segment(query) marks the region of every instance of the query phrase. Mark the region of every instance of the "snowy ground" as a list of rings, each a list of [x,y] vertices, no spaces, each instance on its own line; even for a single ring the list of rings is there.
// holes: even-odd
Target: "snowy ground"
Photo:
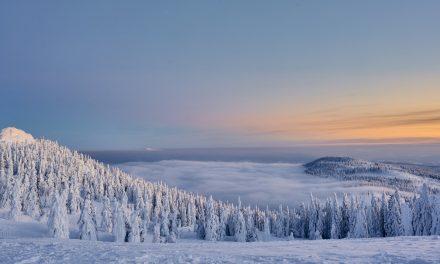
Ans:
[[[282,241],[249,243],[223,242],[212,243],[203,241],[191,242],[182,241],[175,244],[158,244],[93,242],[76,240],[63,241],[51,239],[6,239],[0,240],[0,254],[2,263],[141,263],[438,263],[440,259],[440,241],[438,237],[401,237],[397,238],[365,239],[331,241],[327,240],[315,241]]]
[[[184,161],[174,160],[156,162],[132,162],[116,165],[133,176],[145,179],[154,182],[163,181],[169,185],[190,191],[210,195],[217,199],[236,202],[238,195],[244,203],[263,207],[267,205],[277,207],[280,203],[292,206],[297,206],[302,202],[307,202],[310,198],[310,193],[320,198],[325,198],[337,193],[352,193],[356,194],[370,192],[380,192],[391,190],[384,187],[370,186],[365,183],[357,181],[342,181],[332,178],[323,178],[318,176],[305,174],[303,164],[279,163],[226,162]]]
[[[176,244],[130,243],[104,242],[112,240],[111,235],[99,233],[99,241],[92,242],[75,239],[59,240],[48,238],[48,230],[44,223],[33,220],[26,216],[21,216],[18,222],[7,220],[5,209],[0,211],[0,263],[167,263],[313,263],[440,263],[440,237],[404,237],[394,238],[327,240],[300,240],[245,243],[229,242],[210,242],[194,239],[194,233],[183,233],[182,237]],[[72,230],[70,237],[77,237],[76,230]]]

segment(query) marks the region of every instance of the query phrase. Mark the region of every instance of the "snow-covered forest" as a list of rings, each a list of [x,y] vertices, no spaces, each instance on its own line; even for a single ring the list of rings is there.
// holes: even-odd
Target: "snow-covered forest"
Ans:
[[[238,203],[228,203],[170,187],[160,183],[153,183],[131,177],[120,170],[95,161],[84,155],[61,146],[52,141],[39,139],[31,142],[0,142],[0,207],[9,210],[10,219],[19,219],[21,215],[27,215],[43,223],[47,223],[51,237],[68,239],[72,231],[72,220],[81,240],[100,240],[99,234],[108,234],[115,242],[142,242],[171,243],[176,242],[183,230],[194,232],[198,238],[211,241],[225,240],[242,242],[265,241],[276,239],[290,240],[298,238],[315,240],[327,239],[438,235],[440,231],[440,198],[438,194],[433,194],[425,184],[414,196],[401,195],[397,190],[393,193],[385,193],[381,195],[355,196],[346,193],[341,200],[336,195],[330,199],[320,200],[311,196],[310,201],[297,208],[290,208],[280,205],[278,210],[245,206],[238,199]]]

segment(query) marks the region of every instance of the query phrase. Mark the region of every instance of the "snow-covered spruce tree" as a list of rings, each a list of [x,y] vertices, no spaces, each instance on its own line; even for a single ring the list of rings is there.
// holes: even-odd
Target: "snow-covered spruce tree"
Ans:
[[[16,176],[13,185],[10,203],[11,205],[10,213],[9,214],[9,218],[13,220],[17,220],[21,213],[22,207],[22,197],[21,199],[22,194],[21,181],[20,176]]]
[[[29,164],[27,180],[27,185],[26,189],[23,194],[23,209],[27,215],[35,219],[37,219],[41,214],[41,212],[39,200],[37,189],[37,180],[35,166],[35,162],[32,160],[27,163]]]
[[[35,183],[31,183],[30,189],[28,190],[27,197],[25,200],[24,204],[25,206],[24,211],[25,209],[26,214],[35,219],[37,219],[41,214],[39,199],[37,191],[37,187]]]
[[[82,240],[89,240],[96,241],[97,239],[97,234],[96,225],[93,219],[92,215],[91,202],[88,196],[84,201],[83,204],[80,217],[78,224],[79,224],[80,238]]]
[[[360,205],[357,209],[357,212],[355,220],[354,228],[352,236],[354,238],[364,238],[368,237],[368,230],[367,221],[366,210],[365,206],[362,201]]]
[[[113,230],[114,241],[117,242],[125,242],[126,230],[126,224],[125,217],[122,210],[121,205],[117,202],[116,198],[113,202]]]
[[[228,234],[227,229],[228,231],[228,221],[230,217],[229,209],[230,208],[226,207],[222,202],[218,208],[219,213],[218,213],[220,217],[219,218],[219,226],[218,233],[219,231],[218,237],[219,235],[219,240],[224,240]]]
[[[149,227],[150,223],[150,218],[149,211],[147,203],[146,202],[142,208],[141,206],[140,213],[140,217],[141,221],[140,228],[140,236],[141,242],[145,242],[146,240]]]
[[[308,237],[313,240],[322,239],[322,231],[323,227],[322,216],[322,212],[320,206],[319,201],[311,195],[311,200],[309,212],[309,232]]]
[[[215,241],[218,240],[219,236],[218,234],[219,222],[217,214],[215,213],[214,202],[212,198],[212,196],[210,196],[207,202],[206,209],[205,231],[205,240],[211,241]]]
[[[236,209],[233,222],[234,230],[234,235],[235,241],[240,242],[245,242],[247,237],[246,232],[246,225],[241,206],[241,201],[239,197],[238,200],[238,206]]]
[[[140,222],[140,218],[139,220],[138,212],[134,209],[132,212],[130,219],[129,227],[129,231],[127,233],[127,242],[133,242],[137,243],[140,242],[140,226],[139,228]]]
[[[204,207],[203,205],[200,206],[200,210],[197,214],[196,225],[196,229],[197,237],[200,239],[204,239],[205,237],[205,225],[206,219]]]
[[[68,212],[71,214],[75,214],[79,212],[80,206],[79,206],[81,199],[79,187],[79,185],[77,182],[77,178],[75,177],[71,177],[71,178],[68,197],[67,201],[68,207]]]
[[[111,200],[107,197],[105,197],[101,200],[103,200],[101,216],[101,227],[102,231],[110,233],[112,232],[113,223],[112,222],[112,215],[110,201]]]
[[[281,237],[280,238],[285,236],[285,227],[284,225],[285,217],[282,205],[279,205],[279,208],[276,220],[275,222],[274,231],[277,237]]]
[[[403,231],[402,235],[409,236],[413,236],[414,234],[413,226],[412,222],[413,214],[412,209],[409,204],[406,201],[402,200],[400,204],[401,206],[401,211],[402,223]]]
[[[271,240],[270,225],[270,221],[269,217],[266,216],[265,218],[263,230],[263,235],[261,240],[264,241],[269,241]]]
[[[381,200],[380,212],[379,214],[380,220],[379,218],[381,236],[384,237],[386,236],[385,227],[385,220],[387,216],[388,208],[388,202],[385,193],[382,193]]]
[[[385,220],[385,230],[386,236],[399,236],[404,234],[403,230],[402,221],[402,217],[400,205],[400,196],[397,190],[396,190],[394,194],[391,195],[388,202],[388,209]]]
[[[330,238],[333,239],[337,239],[341,238],[341,214],[336,194],[334,194],[332,202],[331,213],[331,225]]]
[[[325,239],[330,239],[331,237],[332,217],[332,203],[331,199],[327,199],[323,207],[322,212],[322,221],[323,225],[322,230],[322,238]]]
[[[350,204],[348,196],[346,193],[344,193],[343,198],[343,200],[341,208],[341,224],[340,229],[341,235],[340,233],[340,238],[345,238],[348,236],[349,230],[350,210]]]
[[[170,233],[166,240],[167,243],[176,243],[177,241],[177,237],[179,236],[177,224],[177,211],[174,209],[171,210],[170,219]]]
[[[383,231],[382,233],[383,225],[383,219],[381,223],[380,210],[380,203],[379,203],[377,198],[373,195],[372,194],[370,205],[367,210],[368,210],[367,215],[368,229],[368,233],[370,237],[378,237],[383,236]]]
[[[0,202],[0,207],[5,207],[9,205],[11,201],[11,198],[13,194],[13,190],[15,182],[15,178],[13,172],[13,164],[11,150],[4,149],[2,153],[3,154],[8,154],[5,158],[6,162],[2,164],[5,166],[4,170],[3,170],[5,174],[4,175],[5,179],[4,180],[4,185],[2,189],[2,194],[1,196],[2,198]]]
[[[5,189],[8,178],[6,176],[6,168],[4,154],[4,149],[3,145],[0,145],[0,206],[1,204],[2,199],[3,201],[4,189]]]
[[[440,235],[440,196],[438,195],[433,197],[432,198],[432,222],[430,235]]]
[[[297,229],[299,234],[298,237],[303,238],[310,238],[308,237],[309,231],[309,217],[310,219],[309,209],[303,202],[300,206],[299,211],[299,218],[297,222],[296,229]]]
[[[356,221],[357,209],[358,211],[359,206],[357,198],[353,195],[354,194],[350,195],[350,202],[349,217],[349,221],[348,226],[349,228],[347,236],[349,238],[353,237],[354,230]]]
[[[414,216],[413,220],[415,235],[422,236],[426,235],[430,235],[432,224],[432,207],[429,195],[428,187],[425,182],[422,187],[421,191],[420,196],[416,201],[414,211]]]
[[[161,243],[162,241],[160,233],[160,224],[161,223],[158,222],[154,223],[153,230],[153,238],[152,243]]]
[[[162,206],[161,217],[160,216],[161,222],[161,236],[167,238],[170,234],[169,226],[170,224],[169,216],[170,212],[169,195],[168,191],[169,190],[165,191],[162,201],[163,202]]]
[[[64,191],[61,195],[57,193],[55,196],[55,198],[49,214],[48,223],[49,232],[51,237],[63,239],[69,239],[69,220],[67,212],[66,201],[66,195]]]
[[[255,226],[255,222],[254,215],[250,207],[247,207],[244,211],[244,216],[246,228],[246,241],[249,242],[253,242],[258,241],[257,232],[257,227]]]

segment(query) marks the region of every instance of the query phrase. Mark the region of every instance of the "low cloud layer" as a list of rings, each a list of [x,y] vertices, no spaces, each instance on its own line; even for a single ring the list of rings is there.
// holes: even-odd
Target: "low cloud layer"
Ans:
[[[189,161],[162,161],[158,162],[133,162],[117,165],[122,169],[134,176],[155,182],[161,181],[171,186],[175,186],[190,191],[207,195],[211,195],[215,198],[235,202],[239,195],[245,204],[258,205],[263,207],[267,205],[274,207],[281,203],[294,206],[309,199],[311,193],[319,197],[326,197],[331,195],[335,192],[363,192],[379,188],[374,187],[361,187],[351,182],[341,182],[334,179],[327,179],[305,174],[300,164],[294,164],[280,163],[270,164],[243,162],[211,162]]]

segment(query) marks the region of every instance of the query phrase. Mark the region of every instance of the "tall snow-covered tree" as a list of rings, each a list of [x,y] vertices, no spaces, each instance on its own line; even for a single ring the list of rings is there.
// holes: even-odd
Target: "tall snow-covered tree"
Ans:
[[[58,194],[55,195],[55,199],[51,208],[48,220],[48,226],[51,237],[63,239],[69,238],[69,220],[67,212],[66,201],[66,194],[64,193],[60,195]]]
[[[432,204],[431,211],[432,223],[430,233],[432,235],[440,235],[440,196],[438,195],[432,197]]]
[[[113,230],[114,241],[117,242],[125,242],[126,232],[126,224],[125,217],[120,204],[115,200],[113,202]]]
[[[101,216],[101,229],[105,232],[112,232],[113,223],[112,222],[112,215],[110,201],[108,197],[104,197],[103,200]]]
[[[399,204],[401,204],[401,211],[402,225],[403,231],[402,235],[408,236],[412,236],[414,233],[412,221],[413,217],[412,209],[411,209],[409,204],[407,202],[403,201]]]
[[[428,185],[423,184],[420,195],[415,204],[413,223],[414,223],[414,227],[415,235],[421,236],[424,235],[430,235],[432,224],[432,207],[429,195]]]
[[[92,215],[91,202],[89,198],[87,197],[84,201],[79,221],[80,239],[85,240],[89,240],[96,241],[97,239],[97,234],[96,225],[93,219]]]
[[[403,235],[402,216],[400,205],[400,196],[397,190],[389,199],[388,204],[388,209],[385,220],[385,232],[387,236],[398,236]]]
[[[361,203],[357,210],[354,227],[354,231],[353,232],[352,237],[357,238],[363,238],[368,237],[368,225],[366,213],[366,209],[363,203]]]
[[[206,210],[205,231],[205,240],[211,241],[215,241],[218,240],[219,236],[218,234],[219,222],[217,214],[215,213],[214,202],[212,198],[212,196],[210,196],[207,203]]]
[[[245,242],[246,240],[246,225],[245,220],[243,215],[241,205],[241,201],[239,197],[238,202],[238,206],[235,212],[234,220],[233,224],[234,228],[234,235],[235,241],[240,242]]]
[[[132,212],[129,227],[130,227],[127,236],[127,242],[140,242],[140,221],[137,210],[136,209],[132,210]]]
[[[10,201],[11,205],[9,216],[10,219],[17,220],[20,214],[21,214],[22,206],[22,194],[21,181],[20,176],[16,176],[13,185],[12,193]]]
[[[341,238],[341,214],[336,194],[334,194],[332,202],[331,213],[331,223],[330,238],[333,239],[337,239]]]

